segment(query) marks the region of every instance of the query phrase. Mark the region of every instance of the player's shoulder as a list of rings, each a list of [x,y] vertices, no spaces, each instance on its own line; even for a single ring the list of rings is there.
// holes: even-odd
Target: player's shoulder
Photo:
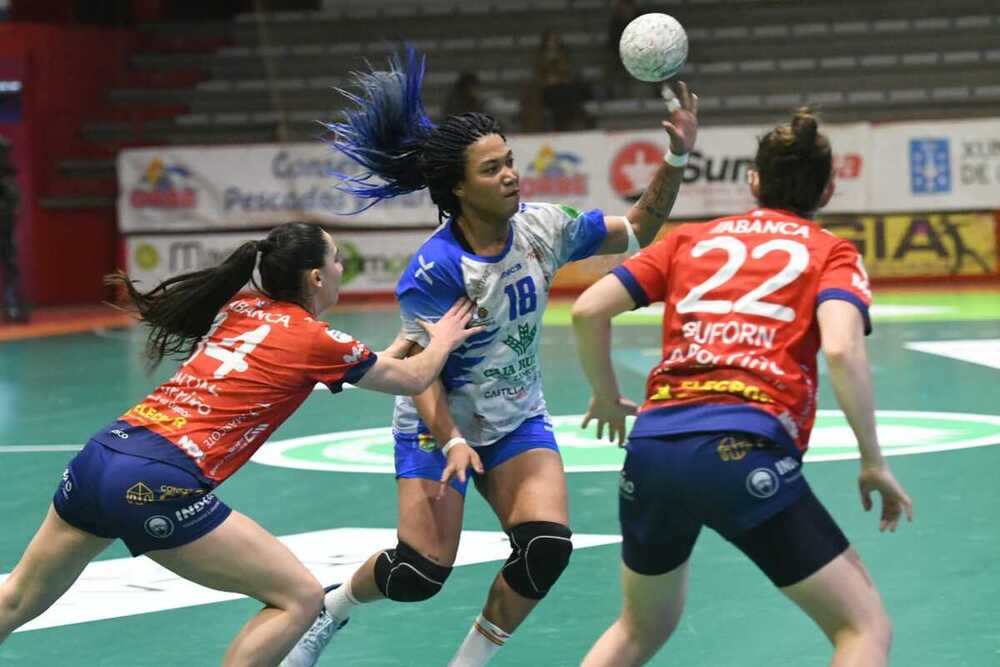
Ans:
[[[464,253],[458,241],[451,232],[450,223],[445,223],[435,230],[418,248],[410,259],[397,284],[397,296],[413,289],[432,291],[451,288],[460,289],[463,283],[462,276],[461,260]]]

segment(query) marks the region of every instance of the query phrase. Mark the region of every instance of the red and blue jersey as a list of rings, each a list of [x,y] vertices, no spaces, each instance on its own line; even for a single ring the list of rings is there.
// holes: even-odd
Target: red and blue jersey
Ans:
[[[376,355],[350,335],[330,328],[296,304],[276,301],[254,294],[241,294],[224,306],[195,350],[174,375],[93,439],[116,450],[196,468],[199,475],[215,485],[223,481],[244,464],[275,430],[301,405],[317,383],[324,383],[332,392],[340,392],[344,383],[356,383],[376,361]]]
[[[640,437],[714,431],[740,431],[764,436],[800,453],[806,451],[815,416],[817,395],[817,354],[821,340],[815,312],[821,302],[835,298],[853,303],[861,312],[867,334],[871,329],[868,311],[872,297],[860,254],[854,245],[827,232],[814,222],[780,210],[756,209],[740,215],[721,218],[705,223],[683,225],[613,270],[639,306],[663,301],[662,359],[647,377],[646,399],[631,434]]]

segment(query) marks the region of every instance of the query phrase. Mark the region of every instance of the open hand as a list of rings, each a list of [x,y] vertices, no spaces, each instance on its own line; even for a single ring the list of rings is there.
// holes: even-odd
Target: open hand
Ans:
[[[600,400],[596,398],[591,399],[587,412],[580,427],[586,429],[591,420],[597,420],[596,434],[599,440],[603,438],[605,426],[607,426],[609,443],[617,440],[619,447],[623,447],[626,435],[625,421],[627,416],[635,415],[639,408],[634,402],[620,396],[613,400]]]
[[[670,112],[670,119],[662,121],[662,125],[670,137],[670,149],[673,154],[678,155],[690,153],[694,148],[697,135],[698,125],[697,115],[698,109],[698,97],[689,90],[687,84],[678,80],[675,91],[665,83],[662,91],[664,98],[668,100],[668,108]],[[672,92],[673,98],[668,98]]]
[[[908,521],[912,522],[913,514],[913,502],[886,466],[875,466],[871,467],[863,467],[859,475],[859,487],[862,505],[865,511],[870,511],[874,505],[870,494],[874,490],[880,494],[882,502],[882,508],[879,529],[883,532],[887,530],[894,533],[901,515],[905,511]]]
[[[476,309],[476,304],[465,297],[460,297],[451,307],[437,322],[432,323],[417,319],[418,324],[424,328],[430,336],[448,344],[449,349],[453,350],[458,347],[470,337],[483,331],[485,327],[481,326],[466,328]]]

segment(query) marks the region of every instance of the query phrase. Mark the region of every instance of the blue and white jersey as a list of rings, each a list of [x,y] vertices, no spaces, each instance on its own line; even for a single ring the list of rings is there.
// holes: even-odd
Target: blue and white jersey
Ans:
[[[467,296],[478,306],[471,325],[485,325],[486,330],[470,338],[450,355],[442,373],[451,415],[461,432],[473,446],[490,445],[518,427],[527,418],[546,413],[538,356],[541,323],[554,273],[563,264],[593,255],[608,235],[601,210],[582,213],[569,207],[543,203],[523,203],[512,217],[506,248],[497,256],[485,257],[466,252],[452,233],[454,221],[447,222],[423,243],[402,275],[395,291],[400,304],[404,334],[408,339],[426,347],[429,337],[416,320],[437,321],[459,297]],[[393,427],[399,433],[427,432],[410,397],[396,397]]]

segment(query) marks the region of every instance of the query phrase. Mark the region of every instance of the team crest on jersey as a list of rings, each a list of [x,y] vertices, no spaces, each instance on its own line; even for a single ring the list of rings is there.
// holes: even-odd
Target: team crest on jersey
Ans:
[[[327,335],[333,340],[338,343],[347,344],[352,343],[355,339],[349,334],[331,328],[326,330]]]

